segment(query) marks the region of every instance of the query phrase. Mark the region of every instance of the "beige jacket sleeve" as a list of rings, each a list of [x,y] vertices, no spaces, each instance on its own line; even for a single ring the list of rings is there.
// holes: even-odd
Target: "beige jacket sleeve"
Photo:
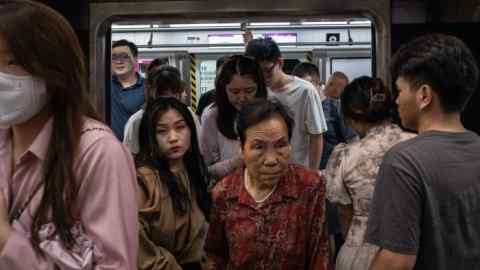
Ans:
[[[138,266],[138,270],[144,270],[183,270],[177,262],[174,256],[166,249],[162,247],[157,245],[150,240],[149,233],[149,224],[144,219],[140,219],[139,245]]]
[[[148,217],[159,210],[160,192],[157,182],[157,173],[147,168],[140,168],[137,172],[140,189],[139,200],[139,228],[139,247],[138,260],[137,262],[139,270],[183,270],[176,260],[173,254],[164,247],[158,245],[151,239],[152,231],[151,233],[152,228]]]

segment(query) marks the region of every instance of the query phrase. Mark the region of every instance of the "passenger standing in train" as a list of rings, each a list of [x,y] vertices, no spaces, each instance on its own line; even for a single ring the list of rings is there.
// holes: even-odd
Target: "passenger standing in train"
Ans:
[[[268,97],[277,99],[291,110],[296,124],[293,131],[292,142],[292,158],[294,163],[302,165],[313,170],[318,170],[322,153],[322,134],[327,128],[322,108],[321,100],[315,87],[310,83],[295,76],[290,76],[283,72],[282,67],[284,61],[278,46],[271,38],[265,39],[253,39],[247,45],[245,55],[256,58],[255,59],[262,69],[266,84],[269,88]]]
[[[115,134],[120,141],[123,141],[124,131],[125,124],[130,117],[141,108],[145,101],[144,79],[135,69],[137,62],[138,50],[135,44],[129,41],[123,39],[113,42],[112,48],[112,68],[111,91],[111,126]]]
[[[189,92],[191,95],[191,89],[189,83],[184,80],[181,81],[183,92],[182,90],[181,96],[179,100],[186,105],[190,107],[188,108],[191,109],[191,108],[189,105],[191,104],[191,100],[189,100]],[[197,126],[197,122],[199,128],[200,122],[197,120],[199,119],[195,112],[195,116],[194,119]],[[199,129],[198,130],[199,132]]]
[[[145,107],[154,100],[159,97],[172,97],[180,100],[184,91],[184,85],[181,80],[179,70],[173,66],[163,65],[149,67],[146,81],[147,95]],[[128,147],[133,154],[138,154],[139,150],[139,140],[141,124],[141,120],[145,112],[145,108],[142,108],[130,117],[125,126],[124,139],[123,143]],[[197,117],[192,113],[197,133],[200,129],[200,124]]]
[[[320,165],[320,170],[325,169],[328,160],[335,146],[341,143],[345,143],[350,141],[356,137],[355,133],[351,128],[346,125],[342,111],[340,98],[344,89],[348,84],[349,81],[347,76],[341,72],[337,71],[332,73],[328,80],[324,90],[326,98],[322,103],[328,129],[324,134],[324,144],[321,162]]]
[[[153,80],[149,79],[151,73],[158,68],[163,65],[168,64],[168,58],[167,60],[159,58],[156,58],[147,66],[146,71],[146,77],[144,85],[144,91],[145,101],[141,108],[129,118],[125,125],[124,131],[123,142],[124,145],[129,148],[130,152],[135,155],[139,153],[139,146],[138,139],[141,120],[142,117],[147,105],[150,98],[153,94],[155,90],[154,84]]]
[[[352,129],[346,126],[340,104],[340,96],[344,88],[348,83],[348,79],[346,75],[340,72],[334,72],[330,77],[325,88],[321,91],[325,97],[322,101],[322,105],[327,125],[327,130],[323,135],[323,139],[324,143],[323,147],[322,156],[319,169],[324,170],[331,153],[336,145],[342,142],[345,143],[353,139],[356,135]],[[344,242],[344,238],[342,234],[338,213],[336,205],[327,200],[326,206],[329,234],[331,238],[332,250],[332,258],[335,258]],[[318,67],[310,63],[300,63],[294,70],[294,75],[304,78],[308,81],[313,80],[312,84],[317,87],[319,79]]]
[[[205,248],[208,256],[207,265],[209,270],[279,269],[286,270],[327,270],[329,264],[327,231],[325,221],[325,180],[316,173],[290,162],[291,147],[290,142],[293,130],[293,120],[286,108],[278,102],[267,100],[257,99],[243,108],[239,115],[238,129],[245,166],[226,177],[214,187],[212,194],[213,200],[212,217]]]
[[[209,105],[214,103],[216,98],[215,97],[216,89],[212,89],[206,92],[207,93],[202,94],[199,100],[196,113],[197,113],[197,116],[201,118],[202,114],[206,107],[210,106]],[[216,62],[216,73],[218,77],[218,75],[223,64],[229,57],[230,56],[225,56],[218,58]]]
[[[325,171],[325,175],[327,182],[327,197],[331,203],[336,203],[340,214],[341,226],[346,239],[338,255],[336,262],[336,270],[368,270],[371,262],[378,249],[376,245],[365,243],[364,239],[369,213],[370,202],[373,196],[375,181],[380,164],[386,151],[399,142],[412,138],[414,134],[402,131],[400,127],[391,123],[391,110],[393,103],[390,92],[383,84],[381,80],[368,77],[360,77],[349,84],[343,92],[341,98],[343,113],[354,130],[360,135],[361,139],[347,144],[343,143],[336,146],[331,156]]]
[[[147,134],[145,142],[140,142],[139,166],[137,170],[140,189],[139,199],[140,241],[140,250],[138,260],[138,269],[159,270],[201,270],[200,263],[205,256],[203,248],[207,231],[207,220],[211,202],[206,186],[207,182],[207,169],[199,150],[194,122],[191,113],[185,105],[175,98],[165,98],[161,97],[149,104],[142,120],[142,125],[145,129]]]
[[[458,38],[440,34],[430,34],[416,39],[401,47],[392,59],[392,76],[395,80],[399,94],[396,100],[402,125],[419,133],[416,138],[396,145],[386,154],[378,173],[366,236],[366,241],[379,246],[380,249],[370,269],[376,270],[417,269],[428,269],[443,270],[450,269],[463,270],[480,269],[480,139],[478,135],[465,129],[461,121],[461,113],[478,86],[479,73],[477,65],[469,48]]]
[[[230,58],[224,63],[216,80],[216,102],[208,107],[204,112],[202,116],[201,139],[201,147],[210,175],[213,179],[211,186],[217,181],[244,165],[240,153],[240,147],[239,138],[236,130],[238,113],[244,105],[255,98],[266,98],[267,92],[263,78],[261,68],[251,59],[244,56],[238,55]]]
[[[324,134],[324,148],[322,153],[322,157],[320,165],[320,170],[324,170],[335,146],[341,143],[346,143],[354,139],[356,136],[355,132],[349,127],[345,123],[344,117],[341,108],[340,96],[344,89],[348,83],[348,77],[343,73],[337,71],[331,74],[324,89],[326,99],[322,101],[322,104],[326,120],[328,129]],[[327,198],[327,217],[329,229],[329,233],[334,240],[334,250],[333,257],[336,258],[345,239],[341,228],[337,206]]]
[[[164,65],[169,65],[169,61],[167,57],[163,57],[161,58],[156,58],[151,61],[148,65],[146,69],[146,77],[148,77],[148,73],[152,72],[153,70],[154,69]]]
[[[75,269],[128,270],[135,269],[138,244],[135,168],[128,150],[121,145],[107,126],[96,120],[96,112],[88,99],[86,67],[80,45],[70,24],[55,11],[37,2],[6,0],[0,5],[0,212],[0,269],[31,270]]]
[[[296,76],[309,82],[313,84],[317,90],[321,100],[324,101],[326,97],[324,93],[324,84],[320,79],[319,67],[314,64],[306,62],[302,62],[297,64],[294,68],[292,72],[292,75]]]

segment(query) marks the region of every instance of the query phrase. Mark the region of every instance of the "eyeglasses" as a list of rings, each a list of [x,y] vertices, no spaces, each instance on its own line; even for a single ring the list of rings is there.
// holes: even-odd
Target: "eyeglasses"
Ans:
[[[113,53],[112,56],[112,61],[126,61],[130,59],[130,57],[128,53]]]

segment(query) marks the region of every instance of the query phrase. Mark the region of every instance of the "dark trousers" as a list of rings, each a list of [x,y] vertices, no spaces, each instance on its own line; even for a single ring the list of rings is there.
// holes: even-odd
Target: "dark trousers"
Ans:
[[[326,209],[327,223],[329,234],[334,236],[335,244],[335,250],[334,259],[335,259],[339,252],[341,247],[342,246],[344,242],[344,238],[342,234],[341,226],[340,224],[338,211],[336,205],[326,200]]]

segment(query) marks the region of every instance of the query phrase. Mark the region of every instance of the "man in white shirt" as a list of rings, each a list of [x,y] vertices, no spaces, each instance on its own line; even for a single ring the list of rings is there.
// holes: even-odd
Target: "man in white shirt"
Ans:
[[[318,170],[322,154],[323,140],[322,135],[327,129],[320,97],[316,89],[311,83],[297,77],[286,74],[282,69],[284,61],[277,45],[273,40],[269,39],[254,39],[249,42],[246,48],[246,55],[254,58],[261,67],[269,92],[269,98],[276,99],[286,106],[291,112],[295,122],[291,140],[292,150],[292,161],[313,170]]]

